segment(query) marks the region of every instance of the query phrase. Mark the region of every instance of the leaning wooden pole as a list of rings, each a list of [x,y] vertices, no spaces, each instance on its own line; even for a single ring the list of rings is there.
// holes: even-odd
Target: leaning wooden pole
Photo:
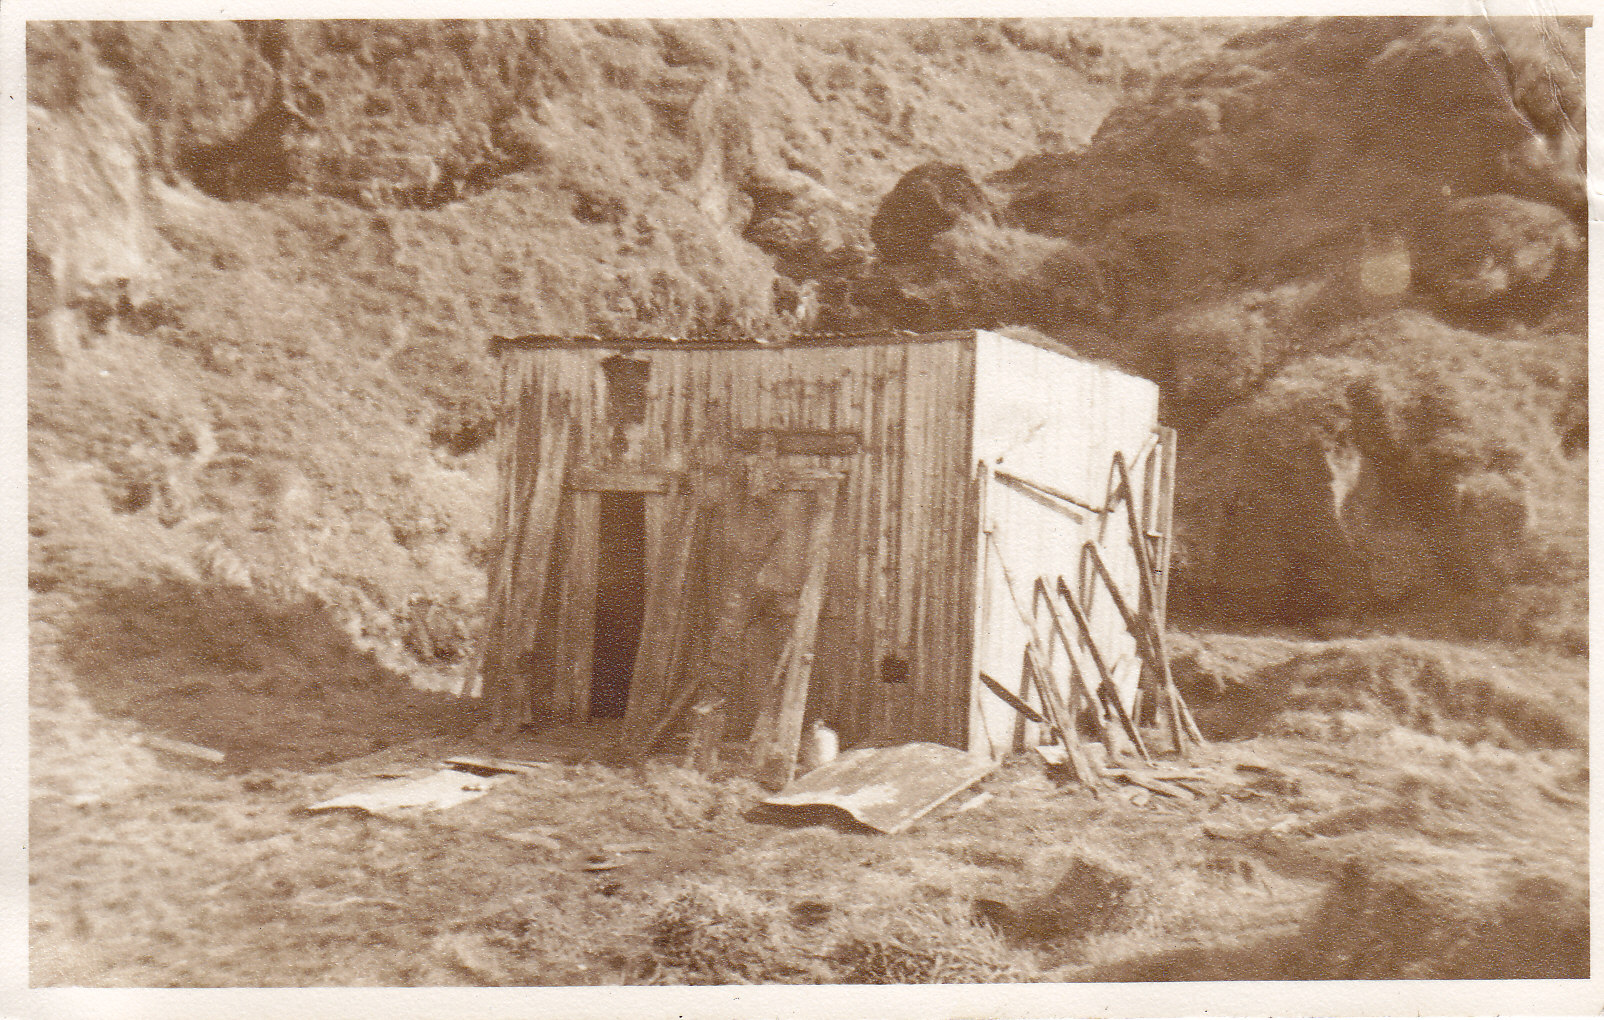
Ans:
[[[1056,732],[1073,779],[1087,786],[1095,786],[1100,780],[1080,750],[1072,716],[1055,687],[1042,655],[1039,640],[1033,630],[1026,648],[1027,664],[1049,725],[1049,736]]]
[[[1143,536],[1129,499],[1126,500],[1130,518],[1131,540],[1136,556],[1142,587],[1142,593],[1147,604],[1147,621],[1156,650],[1166,695],[1169,700],[1172,725],[1174,729],[1177,753],[1184,753],[1183,741],[1188,736],[1201,747],[1208,746],[1176,689],[1170,671],[1165,637],[1157,616],[1159,603],[1155,588],[1155,581]],[[1129,475],[1120,452],[1115,451],[1114,462],[1127,493],[1131,492]]]
[[[1089,552],[1095,569],[1102,577],[1127,628],[1137,640],[1142,653],[1159,673],[1170,707],[1173,732],[1179,735],[1182,724],[1201,746],[1206,746],[1184,702],[1179,696],[1171,678],[1166,649],[1148,618],[1137,616],[1130,608],[1117,586],[1095,543],[1087,541],[1083,548]],[[1184,752],[1177,736],[1176,752]]]
[[[1075,642],[1052,600],[1052,596],[1044,579],[1038,577],[1034,589],[1033,614],[1038,603],[1045,604],[1048,610],[1049,637],[1055,636],[1064,650],[1070,666],[1073,681],[1078,681],[1081,695],[1094,711],[1103,699],[1098,682],[1093,679],[1091,671],[1086,668],[1076,648]],[[1113,746],[1112,737],[1109,726],[1102,713],[1095,713],[1093,719],[1105,746]]]
[[[1090,623],[1064,578],[1060,576],[1057,580],[1058,593],[1069,608],[1100,677],[1099,690],[1106,692],[1104,698],[1145,762],[1151,764],[1151,759],[1138,730],[1120,702],[1117,686],[1113,682],[1112,675],[1095,643],[1091,630]]]
[[[1028,633],[1025,655],[1042,707],[1042,715],[1047,719],[1049,743],[1056,732],[1075,780],[1094,787],[1096,779],[1080,750],[1072,713],[1057,692],[1047,667],[1048,656],[1037,632],[1034,619],[1020,600],[1010,572],[994,534],[988,529],[984,534],[985,547],[996,557],[1009,598]],[[1072,660],[1071,671],[1076,671]],[[1094,694],[1092,704],[1096,704]]]
[[[784,787],[794,776],[804,722],[819,616],[822,606],[829,565],[840,478],[831,478],[820,482],[815,491],[815,514],[806,552],[807,572],[799,598],[786,674],[773,727],[755,757],[760,782]]]

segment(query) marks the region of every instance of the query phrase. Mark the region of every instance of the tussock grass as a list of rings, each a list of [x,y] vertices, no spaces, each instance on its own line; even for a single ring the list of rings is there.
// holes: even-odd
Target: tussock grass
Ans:
[[[100,801],[41,790],[34,805],[31,838],[37,859],[32,936],[42,984],[517,984],[957,981],[1546,974],[1570,973],[1585,925],[1585,763],[1576,753],[1503,750],[1395,729],[1356,734],[1342,746],[1285,736],[1217,746],[1224,775],[1240,779],[1208,799],[1135,808],[1120,799],[1057,794],[1030,762],[1012,762],[986,784],[994,799],[971,812],[940,811],[901,837],[748,820],[760,791],[744,781],[701,777],[656,764],[644,772],[552,763],[444,815],[404,820],[300,813],[299,807],[354,785],[367,772],[429,763],[430,745],[401,748],[325,773],[262,771],[235,777],[156,771]],[[589,873],[582,866],[604,847],[645,842],[651,851],[624,853],[621,868]],[[691,805],[727,803],[727,811],[654,810],[671,782]],[[1429,941],[1403,944],[1399,918],[1435,927]],[[1504,964],[1484,950],[1504,937],[1524,947]],[[1543,944],[1533,923],[1545,911],[1557,937]],[[1008,923],[979,908],[983,900],[1004,906]]]
[[[1370,727],[1400,727],[1469,744],[1484,743],[1522,749],[1578,749],[1587,746],[1585,711],[1587,681],[1585,666],[1561,655],[1516,651],[1494,646],[1471,647],[1394,637],[1324,643],[1260,639],[1182,639],[1175,644],[1176,678],[1213,731],[1231,739],[1279,728],[1340,740],[1361,719]]]

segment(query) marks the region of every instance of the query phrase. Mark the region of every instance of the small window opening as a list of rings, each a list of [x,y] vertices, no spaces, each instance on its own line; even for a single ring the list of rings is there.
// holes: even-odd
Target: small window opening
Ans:
[[[602,362],[607,394],[607,415],[615,426],[639,424],[645,421],[646,405],[646,388],[650,370],[650,361],[621,354],[609,357]]]
[[[909,660],[905,657],[888,655],[883,657],[880,664],[879,672],[881,682],[904,684],[909,681]]]

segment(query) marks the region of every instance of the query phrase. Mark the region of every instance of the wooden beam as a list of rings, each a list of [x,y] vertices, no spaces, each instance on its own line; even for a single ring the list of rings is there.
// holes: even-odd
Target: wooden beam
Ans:
[[[979,678],[983,685],[1017,712],[1030,721],[1039,724],[1046,724],[1046,719],[1024,701],[1010,691],[999,682],[984,672],[979,672]]]
[[[577,468],[569,474],[566,486],[569,490],[590,491],[652,493],[667,493],[670,485],[670,475],[658,472],[589,468]]]
[[[833,479],[820,483],[815,490],[815,514],[806,554],[807,570],[793,627],[794,641],[774,725],[755,756],[761,781],[783,786],[793,779],[803,728],[819,617],[829,565],[839,482]]]
[[[1155,589],[1155,580],[1147,552],[1145,539],[1138,530],[1133,511],[1131,522],[1131,541],[1136,554],[1147,610],[1146,619],[1158,658],[1166,695],[1170,703],[1171,722],[1175,732],[1176,753],[1184,753],[1184,739],[1189,736],[1201,747],[1208,746],[1176,689],[1170,672],[1165,637],[1158,620],[1159,602]],[[1121,456],[1117,451],[1114,456],[1115,466],[1128,493],[1130,489],[1129,476]]]
[[[1105,692],[1106,696],[1103,700],[1109,704],[1125,732],[1131,739],[1142,758],[1150,764],[1151,760],[1140,734],[1121,703],[1112,675],[1093,638],[1090,623],[1064,578],[1060,576],[1057,580],[1058,593],[1069,608],[1099,675],[1099,690]],[[1049,603],[1050,609],[1056,611],[1056,607]]]
[[[560,599],[557,622],[557,654],[552,708],[555,719],[580,722],[589,717],[589,695],[595,638],[596,579],[599,549],[599,494],[593,491],[573,491],[570,497],[569,533],[562,561]]]
[[[1076,781],[1088,786],[1096,786],[1098,779],[1080,749],[1073,714],[1067,708],[1055,687],[1043,656],[1039,640],[1033,630],[1026,648],[1027,667],[1030,671],[1052,731],[1056,732],[1073,777]]]
[[[1095,506],[1052,486],[1004,471],[993,469],[992,475],[995,479],[1024,494],[1035,497],[1047,507],[1071,517],[1078,523],[1084,520],[1083,514],[1102,515],[1110,508]],[[1048,497],[1054,502],[1040,500],[1041,495]],[[1058,505],[1058,503],[1069,504],[1074,510]]]
[[[815,429],[750,429],[736,431],[732,437],[732,444],[736,449],[749,453],[769,452],[784,455],[833,456],[848,456],[858,452],[864,447],[862,436],[856,432]]]
[[[1059,696],[1047,667],[1047,655],[1036,629],[1036,622],[1020,599],[994,533],[989,529],[984,531],[986,545],[996,557],[1005,587],[1020,619],[1027,629],[1028,637],[1025,650],[1026,666],[1030,671],[1050,730],[1057,732],[1077,781],[1092,785],[1095,781],[1080,751],[1073,714]],[[1075,665],[1072,658],[1071,667],[1075,673]]]

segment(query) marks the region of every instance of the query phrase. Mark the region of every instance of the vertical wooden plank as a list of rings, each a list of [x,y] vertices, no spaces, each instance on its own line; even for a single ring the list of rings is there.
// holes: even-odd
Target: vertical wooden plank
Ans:
[[[570,514],[565,556],[561,575],[563,579],[559,612],[556,682],[553,709],[558,720],[581,721],[588,718],[591,673],[595,626],[596,573],[599,550],[599,492],[576,491],[569,494]]]
[[[845,686],[864,682],[857,663],[856,631],[861,589],[854,582],[860,566],[859,548],[861,523],[858,501],[865,454],[861,449],[847,457],[817,458],[823,465],[844,472],[826,577],[826,594],[819,626],[811,701],[815,715],[839,730],[846,711]],[[829,429],[861,433],[852,416],[856,374],[849,363],[859,355],[855,348],[842,348],[839,355],[825,363],[829,372],[833,373],[827,412]]]
[[[971,566],[969,508],[974,495],[972,477],[969,470],[972,418],[972,394],[969,353],[972,340],[955,341],[952,348],[952,378],[950,403],[955,422],[954,440],[949,444],[947,474],[950,480],[947,517],[942,530],[948,538],[948,558],[953,595],[943,627],[948,635],[946,658],[951,664],[945,724],[951,745],[966,748],[968,740],[967,700],[973,688],[971,630],[976,579]]]
[[[506,628],[516,613],[515,602],[519,595],[514,586],[514,567],[527,522],[526,515],[538,461],[540,393],[528,382],[530,363],[515,361],[506,378],[508,394],[505,399],[510,410],[510,421],[504,439],[503,505],[505,524],[499,535],[499,555],[493,565],[489,580],[490,619],[480,657],[481,696],[490,699],[490,690],[505,673],[504,663],[511,652]]]
[[[968,692],[954,683],[954,658],[951,653],[953,585],[959,572],[951,554],[951,523],[948,516],[955,486],[961,491],[961,482],[953,477],[950,466],[958,432],[955,417],[962,411],[953,387],[955,363],[952,358],[953,341],[927,345],[932,378],[931,395],[927,413],[930,437],[925,446],[930,465],[926,488],[930,509],[926,521],[925,556],[921,572],[919,629],[925,698],[923,730],[942,742],[951,742],[952,699],[963,696]]]
[[[561,504],[571,423],[560,404],[554,420],[548,423],[548,435],[543,439],[532,493],[510,575],[510,589],[518,598],[509,601],[513,613],[502,622],[505,637],[491,675],[485,677],[486,692],[492,696],[492,726],[498,730],[533,723],[531,679],[518,660],[530,646],[534,628],[538,626],[543,608]]]
[[[686,593],[691,562],[698,545],[700,501],[690,485],[676,485],[670,493],[672,507],[663,546],[670,551],[667,562],[650,577],[638,651],[631,679],[625,718],[626,742],[636,747],[643,743],[669,701],[669,690],[679,672],[689,616]]]
[[[670,524],[671,496],[661,493],[647,493],[643,499],[644,534],[643,553],[643,564],[645,576],[649,579],[667,567],[664,550],[671,547]]]
[[[880,741],[889,735],[893,696],[879,680],[879,667],[883,658],[892,651],[896,609],[893,584],[892,567],[900,534],[897,495],[902,459],[902,435],[897,426],[901,419],[903,391],[902,378],[896,371],[896,349],[877,345],[875,351],[880,397],[876,411],[880,445],[883,452],[875,500],[878,543],[875,554],[875,568],[871,581],[874,594],[874,626],[872,635],[870,665],[874,696],[868,706],[872,713],[871,739]]]
[[[944,394],[944,377],[939,365],[940,345],[931,343],[907,344],[920,398],[909,427],[919,431],[912,446],[917,461],[916,490],[909,496],[917,505],[915,543],[908,565],[907,596],[911,600],[910,665],[914,710],[905,716],[909,721],[903,739],[932,738],[940,734],[942,663],[938,660],[940,635],[935,631],[933,614],[939,611],[939,589],[932,582],[933,570],[941,568],[937,527],[943,494],[940,449],[946,419],[939,404]]]
[[[1162,633],[1167,626],[1167,593],[1171,567],[1174,493],[1177,450],[1177,433],[1173,428],[1160,427],[1162,462],[1159,478],[1157,530],[1163,535],[1158,558],[1159,576],[1157,595],[1158,604],[1155,612],[1158,629]]]
[[[799,598],[783,690],[772,729],[764,733],[754,733],[754,756],[760,778],[776,788],[789,782],[793,778],[804,721],[817,627],[823,596],[839,486],[834,479],[818,485],[806,556],[807,573]]]
[[[981,461],[976,467],[975,500],[977,541],[975,545],[975,575],[978,584],[973,623],[976,654],[972,657],[970,666],[971,680],[967,749],[973,751],[984,748],[991,757],[998,760],[1012,749],[1012,742],[1006,740],[989,725],[982,685],[979,681],[980,673],[984,671],[980,652],[987,647],[991,631],[992,593],[995,582],[992,574],[991,559],[983,533],[989,519],[987,505],[989,465]]]

